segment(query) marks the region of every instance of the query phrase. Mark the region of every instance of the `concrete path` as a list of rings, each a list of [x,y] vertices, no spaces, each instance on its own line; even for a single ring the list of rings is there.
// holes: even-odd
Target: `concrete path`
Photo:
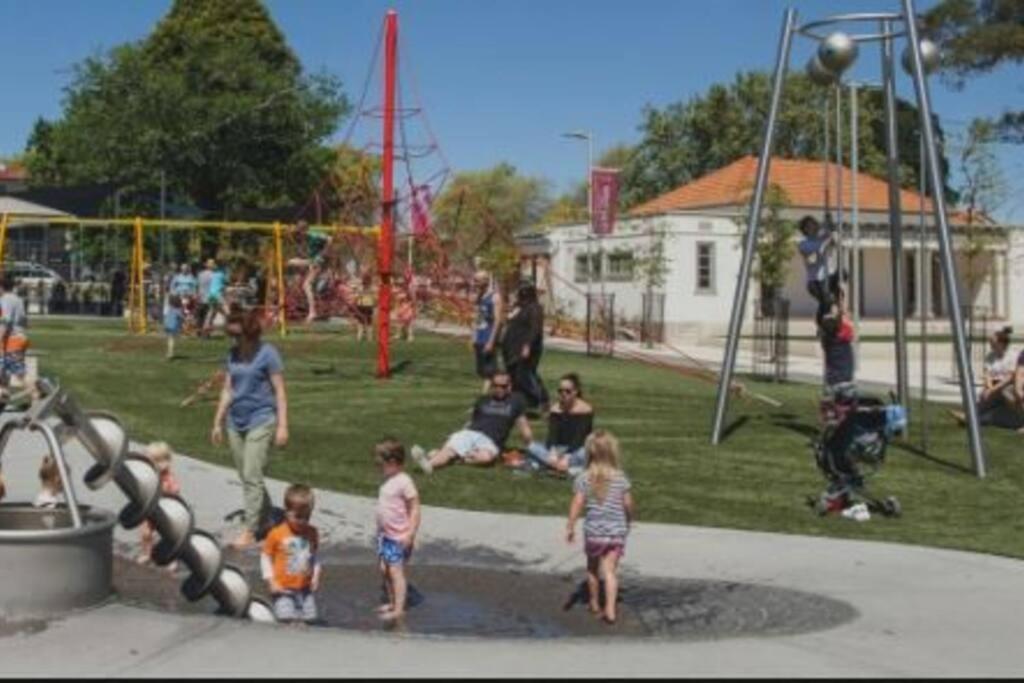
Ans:
[[[853,604],[860,617],[834,629],[801,635],[688,642],[593,639],[530,641],[475,640],[261,626],[217,617],[174,615],[114,604],[68,616],[36,634],[0,638],[0,670],[5,675],[176,676],[536,676],[1020,676],[1024,671],[1019,642],[1024,628],[1024,563],[1004,558],[898,545],[640,523],[631,536],[624,570],[633,576],[717,579],[799,589]],[[426,508],[421,541],[426,546],[444,543],[469,551],[483,549],[540,573],[582,570],[581,550],[562,541],[563,519]],[[183,456],[174,462],[186,498],[194,506],[198,527],[231,535],[222,517],[240,505],[241,492],[231,471]],[[373,530],[373,500],[319,490],[315,519],[330,544],[369,543]],[[3,463],[10,499],[30,498],[36,491],[35,473],[43,444],[36,435],[16,434]],[[117,510],[124,502],[113,485],[94,493],[78,487],[84,501]],[[73,444],[68,448],[77,482],[89,464],[88,457]],[[122,552],[135,543],[137,535],[119,530],[117,540]],[[270,482],[271,495],[280,501],[285,483]],[[302,457],[296,453],[280,453],[274,457]]]

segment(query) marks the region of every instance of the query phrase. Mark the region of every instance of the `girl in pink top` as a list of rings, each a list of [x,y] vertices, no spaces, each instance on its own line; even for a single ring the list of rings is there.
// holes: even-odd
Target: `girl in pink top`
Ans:
[[[411,555],[421,518],[419,497],[414,482],[404,471],[405,449],[397,439],[387,437],[375,446],[374,453],[384,479],[379,490],[377,508],[377,545],[380,569],[388,598],[388,604],[379,606],[378,611],[382,619],[393,620],[403,617],[405,609],[408,583],[404,568]]]

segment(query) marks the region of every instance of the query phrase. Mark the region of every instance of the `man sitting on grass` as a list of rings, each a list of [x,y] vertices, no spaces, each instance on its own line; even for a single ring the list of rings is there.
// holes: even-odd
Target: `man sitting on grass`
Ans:
[[[490,465],[498,458],[513,427],[517,427],[524,443],[533,442],[533,434],[525,414],[526,406],[523,397],[511,392],[511,380],[508,372],[499,372],[492,376],[490,395],[479,397],[474,406],[469,424],[463,429],[452,434],[441,449],[432,451],[428,455],[419,445],[414,445],[411,450],[412,457],[423,471],[429,474],[436,468],[444,467],[454,461],[461,461],[471,465]]]

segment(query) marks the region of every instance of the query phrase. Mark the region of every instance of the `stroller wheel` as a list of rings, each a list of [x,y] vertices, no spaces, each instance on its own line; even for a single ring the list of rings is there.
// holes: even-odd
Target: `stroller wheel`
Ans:
[[[902,513],[901,505],[896,497],[889,496],[882,503],[883,514],[890,517],[900,517]]]

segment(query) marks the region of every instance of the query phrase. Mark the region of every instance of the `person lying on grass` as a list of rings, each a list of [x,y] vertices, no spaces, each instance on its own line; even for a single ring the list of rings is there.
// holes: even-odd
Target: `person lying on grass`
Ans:
[[[499,372],[493,376],[489,395],[478,398],[473,408],[471,420],[467,426],[451,435],[443,447],[427,454],[419,445],[414,445],[411,450],[413,458],[421,469],[428,474],[455,461],[460,461],[470,465],[490,465],[498,458],[513,427],[517,428],[524,442],[530,444],[533,440],[533,433],[525,415],[526,407],[524,399],[511,391],[511,378],[507,372]]]

